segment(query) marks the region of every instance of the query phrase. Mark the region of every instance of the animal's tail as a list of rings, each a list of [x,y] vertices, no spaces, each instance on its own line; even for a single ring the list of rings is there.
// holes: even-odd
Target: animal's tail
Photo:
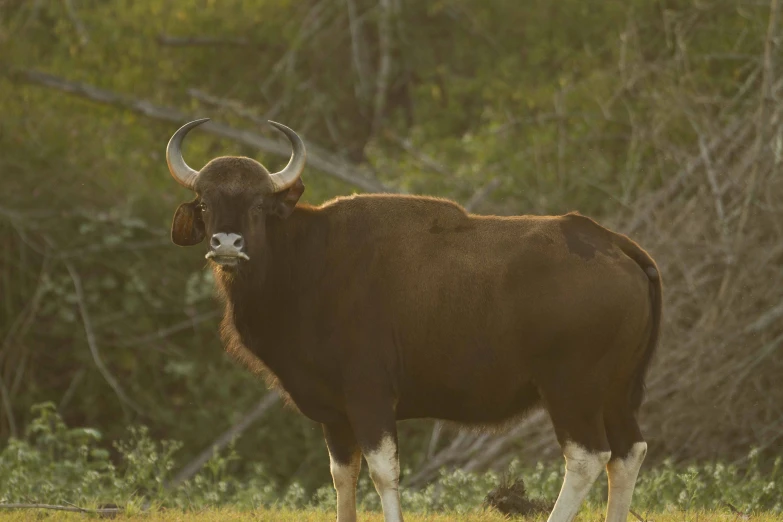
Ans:
[[[657,265],[650,255],[637,244],[625,236],[621,236],[620,246],[624,253],[636,262],[646,274],[649,280],[652,315],[652,327],[644,353],[636,368],[631,380],[629,391],[630,405],[636,412],[641,405],[644,397],[646,375],[659,340],[662,311],[662,281]]]

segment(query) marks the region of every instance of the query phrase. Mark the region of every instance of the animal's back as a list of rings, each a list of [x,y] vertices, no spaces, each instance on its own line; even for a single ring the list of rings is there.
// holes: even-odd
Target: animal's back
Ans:
[[[531,396],[533,376],[528,373],[532,360],[562,350],[584,352],[575,359],[591,360],[610,348],[619,332],[641,329],[646,318],[647,279],[638,266],[615,243],[614,234],[580,215],[496,217],[470,215],[453,202],[429,198],[394,196],[359,196],[335,201],[331,209],[344,234],[337,234],[352,263],[357,315],[378,311],[372,316],[382,331],[394,332],[394,345],[380,348],[395,351],[402,395],[400,404],[402,415],[425,416],[427,410],[442,410],[444,403],[456,408],[454,421],[495,422],[517,410],[520,396]],[[415,389],[415,401],[406,401],[404,389]],[[590,336],[591,346],[575,345]],[[427,382],[434,385],[424,393]]]
[[[419,303],[441,310],[456,302],[462,302],[463,309],[497,307],[507,295],[530,296],[539,287],[550,294],[569,285],[572,291],[601,279],[603,289],[611,289],[612,285],[629,283],[622,276],[635,281],[639,289],[646,291],[647,278],[641,266],[624,251],[629,240],[608,230],[586,217],[576,214],[560,216],[511,216],[507,217],[472,215],[454,202],[436,198],[389,195],[364,195],[338,199],[322,207],[331,215],[330,249],[344,255],[336,257],[350,260],[353,277],[362,279],[377,292],[379,284],[392,294],[409,301],[418,296],[424,301]]]

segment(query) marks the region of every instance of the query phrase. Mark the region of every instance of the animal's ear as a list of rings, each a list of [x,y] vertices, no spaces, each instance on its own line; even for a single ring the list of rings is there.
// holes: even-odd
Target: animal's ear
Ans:
[[[193,201],[181,204],[177,209],[173,218],[171,230],[171,238],[173,243],[179,246],[192,246],[201,242],[205,236],[205,231],[204,224],[201,218],[199,209],[197,208],[198,198]]]
[[[298,178],[295,184],[291,187],[280,193],[275,195],[275,199],[273,204],[270,209],[270,213],[282,219],[286,219],[293,211],[299,199],[305,190],[305,187],[300,177]]]

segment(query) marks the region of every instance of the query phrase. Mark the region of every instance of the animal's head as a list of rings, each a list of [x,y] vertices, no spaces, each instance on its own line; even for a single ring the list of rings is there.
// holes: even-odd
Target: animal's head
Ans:
[[[172,137],[167,146],[166,157],[170,172],[177,182],[195,192],[196,199],[178,206],[170,229],[172,241],[179,246],[197,245],[207,238],[209,248],[206,258],[227,269],[233,269],[243,262],[263,255],[266,241],[265,232],[267,219],[287,219],[305,189],[300,177],[306,163],[306,154],[303,142],[295,132],[284,125],[274,122],[269,123],[285,134],[294,148],[287,166],[279,172],[270,174],[264,166],[251,158],[230,156],[219,157],[210,161],[199,171],[190,168],[182,157],[182,141],[190,130],[209,119],[199,119],[182,126]]]

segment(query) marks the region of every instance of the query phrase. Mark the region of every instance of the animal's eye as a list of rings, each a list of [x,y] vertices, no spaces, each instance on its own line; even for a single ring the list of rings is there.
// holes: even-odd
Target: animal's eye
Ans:
[[[208,207],[205,202],[201,201],[199,204],[199,208],[201,212],[206,212],[208,211]]]

